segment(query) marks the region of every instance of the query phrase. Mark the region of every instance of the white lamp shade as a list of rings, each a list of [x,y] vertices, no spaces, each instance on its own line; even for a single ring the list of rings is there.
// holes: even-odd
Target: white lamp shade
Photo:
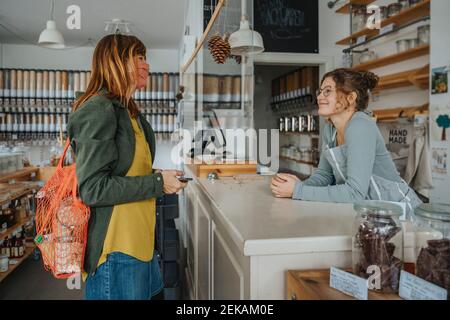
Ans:
[[[251,30],[249,26],[249,22],[247,19],[243,19],[240,23],[240,29],[230,35],[229,41],[231,49],[231,53],[234,55],[247,55],[256,54],[260,53],[264,51],[264,46],[262,36],[258,32]]]
[[[56,29],[56,25],[55,21],[51,20],[47,21],[46,29],[41,32],[38,42],[40,46],[48,48],[57,49],[61,49],[65,47],[64,43],[64,39],[61,33]]]

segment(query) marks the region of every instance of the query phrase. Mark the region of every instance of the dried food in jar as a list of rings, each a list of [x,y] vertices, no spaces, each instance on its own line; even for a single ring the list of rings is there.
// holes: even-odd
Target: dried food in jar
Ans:
[[[417,259],[416,270],[416,274],[417,276],[448,290],[450,290],[450,240],[445,238],[438,240],[428,240],[427,242],[428,246],[421,249]]]
[[[357,222],[353,239],[353,269],[355,274],[363,278],[368,279],[375,280],[375,286],[369,288],[380,292],[393,293],[398,291],[400,275],[400,273],[403,268],[403,242],[402,229],[398,219],[399,212],[390,212],[389,206],[376,201],[365,201],[368,205],[355,204],[355,210],[359,213]],[[379,279],[373,278],[374,272],[379,273]],[[375,207],[380,206],[379,210]]]

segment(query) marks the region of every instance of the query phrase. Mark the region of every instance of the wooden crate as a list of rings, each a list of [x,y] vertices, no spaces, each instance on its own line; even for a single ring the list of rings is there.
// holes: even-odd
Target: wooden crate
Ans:
[[[286,300],[354,300],[354,298],[334,289],[329,286],[330,274],[329,268],[326,270],[290,270],[286,271]],[[369,290],[369,300],[402,300],[397,294],[387,294],[377,293]]]

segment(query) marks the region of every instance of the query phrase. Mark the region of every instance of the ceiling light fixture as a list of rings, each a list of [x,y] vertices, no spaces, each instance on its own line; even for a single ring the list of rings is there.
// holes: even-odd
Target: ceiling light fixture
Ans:
[[[131,24],[131,22],[120,19],[115,18],[110,21],[106,21],[105,31],[112,33],[131,34],[130,28],[129,27]]]
[[[39,37],[38,44],[43,47],[53,49],[61,49],[65,48],[64,39],[62,35],[56,28],[56,23],[53,16],[54,12],[54,0],[52,0],[51,13],[50,20],[48,20],[46,24],[46,28],[41,33]]]
[[[247,55],[256,54],[260,53],[264,51],[264,47],[263,40],[261,34],[255,31],[250,29],[250,24],[248,18],[246,14],[246,0],[242,0],[242,16],[239,30],[231,34],[229,41],[231,48],[231,53],[234,55]]]

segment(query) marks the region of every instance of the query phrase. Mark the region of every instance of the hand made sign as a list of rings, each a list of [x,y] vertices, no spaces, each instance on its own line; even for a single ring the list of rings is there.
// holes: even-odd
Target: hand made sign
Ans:
[[[390,129],[389,132],[388,144],[407,144],[408,130],[406,129]]]

